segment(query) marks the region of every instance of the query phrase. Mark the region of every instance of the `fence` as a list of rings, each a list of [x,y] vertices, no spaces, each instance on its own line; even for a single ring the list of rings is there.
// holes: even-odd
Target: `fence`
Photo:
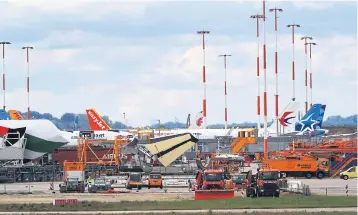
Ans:
[[[288,192],[300,194],[307,196],[309,196],[313,194],[315,195],[336,196],[356,196],[357,194],[357,187],[353,187],[353,186],[349,187],[348,185],[339,185],[332,187],[311,187],[300,182],[293,181],[293,182],[284,183],[280,184],[280,187],[283,192]]]

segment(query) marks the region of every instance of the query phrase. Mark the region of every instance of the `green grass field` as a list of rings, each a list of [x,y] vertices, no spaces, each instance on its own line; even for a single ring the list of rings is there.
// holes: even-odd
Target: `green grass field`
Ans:
[[[275,208],[315,208],[352,207],[357,207],[357,197],[353,196],[346,197],[338,196],[287,196],[289,197],[277,198],[257,198],[253,199],[249,198],[240,198],[221,200],[204,200],[162,201],[163,202],[155,201],[148,201],[142,202],[130,201],[126,201],[114,203],[92,202],[83,201],[76,205],[69,205],[63,206],[59,205],[55,206],[51,204],[8,204],[0,205],[0,211],[79,211],[92,211],[96,210],[111,211],[145,210],[161,210],[206,209],[259,209],[264,208],[268,209]]]

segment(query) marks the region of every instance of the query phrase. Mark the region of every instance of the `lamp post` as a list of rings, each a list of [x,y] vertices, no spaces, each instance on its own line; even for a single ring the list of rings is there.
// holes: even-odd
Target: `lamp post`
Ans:
[[[308,44],[310,48],[309,47],[310,57],[310,88],[311,94],[310,103],[310,107],[312,107],[313,100],[312,89],[312,81],[313,83],[312,78],[312,45],[317,45],[317,43],[311,42],[309,43],[305,43]]]
[[[257,45],[257,49],[256,66],[257,84],[257,127],[258,131],[261,127],[260,116],[260,58],[259,60],[260,52],[259,54],[260,50],[259,31],[259,19],[263,18],[263,15],[255,14],[257,15],[251,15],[250,18],[256,19],[256,29]]]
[[[30,85],[29,70],[29,49],[33,49],[33,47],[29,46],[25,47],[23,47],[21,48],[26,50],[27,62],[27,85],[28,101],[28,115],[27,113],[28,117],[28,119],[29,121],[31,117],[30,110],[30,87],[29,83]]]
[[[308,59],[307,58],[307,39],[311,40],[314,38],[307,36],[303,37],[301,37],[301,40],[304,40],[305,50],[305,92],[306,96],[305,109],[306,114],[308,110],[308,77],[307,70],[308,62],[307,64]]]
[[[274,12],[275,20],[275,59],[275,77],[276,87],[275,102],[275,106],[276,124],[276,133],[278,137],[279,135],[279,129],[278,116],[279,108],[278,95],[279,97],[278,90],[278,50],[277,46],[278,40],[278,27],[277,22],[278,18],[277,13],[283,11],[282,9],[278,8],[275,7],[275,8],[269,10],[270,12]]]
[[[5,45],[7,45],[11,44],[11,43],[7,41],[2,41],[4,42],[0,42],[1,46],[2,44],[3,62],[2,60],[3,64],[3,109],[5,112],[6,106],[5,96],[6,92],[6,81],[5,76],[6,76],[5,59]]]
[[[225,104],[225,110],[224,114],[225,118],[225,129],[227,129],[227,70],[226,66],[227,62],[227,57],[229,56],[233,56],[231,55],[225,54],[223,55],[219,55],[220,57],[224,57],[224,71],[225,75],[224,80],[225,78],[224,84],[224,88]]]
[[[202,70],[203,76],[204,94],[203,101],[203,111],[204,125],[204,129],[207,128],[207,121],[206,104],[206,74],[205,57],[205,34],[210,34],[210,31],[207,31],[203,30],[201,31],[197,31],[197,34],[201,34],[202,35],[202,39],[203,57],[203,66]]]
[[[294,36],[295,30],[294,32],[295,27],[301,27],[300,25],[296,24],[290,24],[286,26],[288,27],[292,27],[292,40],[293,54],[292,69],[292,73],[293,89],[293,95],[292,100],[295,101],[295,64],[294,59],[295,55],[294,50],[295,46],[294,48]]]

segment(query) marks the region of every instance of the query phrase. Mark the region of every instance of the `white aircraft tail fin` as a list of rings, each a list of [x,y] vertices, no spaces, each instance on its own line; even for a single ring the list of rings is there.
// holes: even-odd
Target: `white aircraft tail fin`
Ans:
[[[298,122],[298,116],[300,105],[301,104],[297,101],[291,101],[284,110],[279,116],[279,126],[281,131],[284,131],[280,133],[285,133],[295,131],[295,123]]]
[[[196,116],[195,120],[193,120],[193,122],[189,127],[188,129],[199,129],[203,128],[203,113],[201,110]]]

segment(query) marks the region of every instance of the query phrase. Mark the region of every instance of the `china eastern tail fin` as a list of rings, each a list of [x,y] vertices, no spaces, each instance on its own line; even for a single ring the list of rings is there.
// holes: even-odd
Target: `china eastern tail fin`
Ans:
[[[111,128],[93,108],[89,108],[91,109],[86,109],[86,113],[89,121],[90,127],[93,130],[110,130]]]
[[[201,110],[196,116],[196,117],[193,123],[189,125],[191,126],[188,127],[188,129],[199,129],[203,127],[203,113]]]
[[[286,107],[279,117],[280,126],[284,127],[285,129],[288,128],[293,127],[293,129],[295,124],[298,120],[297,119],[297,114],[299,110],[300,104],[298,101],[291,101]]]
[[[11,119],[14,120],[24,120],[24,118],[19,114],[17,110],[9,110],[8,112]]]

